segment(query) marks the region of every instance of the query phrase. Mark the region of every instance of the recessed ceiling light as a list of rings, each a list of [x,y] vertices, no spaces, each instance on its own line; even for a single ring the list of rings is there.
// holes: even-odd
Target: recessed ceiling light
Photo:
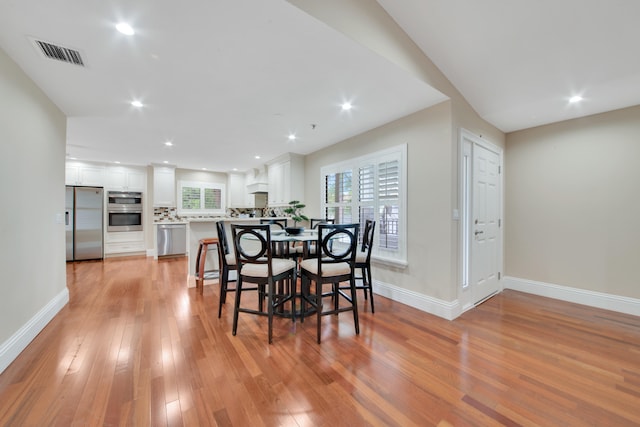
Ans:
[[[289,140],[293,141],[297,139],[296,135],[294,134],[290,134],[288,137]]]
[[[116,29],[121,33],[127,35],[134,35],[135,33],[134,29],[128,24],[123,22],[116,24]]]
[[[162,162],[165,164],[168,164],[170,162],[166,160]]]
[[[202,170],[206,170],[208,169],[204,167],[202,168],[200,169]]]
[[[173,143],[170,141],[168,141],[163,144],[166,146],[173,146]]]
[[[257,156],[256,154],[255,159],[260,159],[261,158],[258,154]]]
[[[114,161],[115,164],[119,164],[122,162],[118,161]]]
[[[231,169],[234,171],[235,171],[239,170],[236,168]]]
[[[570,103],[575,103],[579,102],[583,100],[582,96],[576,95],[572,97],[569,100]]]
[[[343,111],[347,111],[351,109],[352,108],[352,104],[349,102],[344,102],[341,107]]]
[[[139,100],[135,100],[131,102],[131,105],[137,108],[139,108],[143,107],[143,106],[142,102],[138,101]]]

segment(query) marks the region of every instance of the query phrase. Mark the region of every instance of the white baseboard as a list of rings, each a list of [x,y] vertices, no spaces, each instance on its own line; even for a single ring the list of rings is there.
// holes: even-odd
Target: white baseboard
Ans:
[[[640,299],[637,299],[575,288],[506,276],[502,279],[503,289],[510,289],[565,301],[637,316],[640,316]]]
[[[48,303],[34,316],[6,341],[0,347],[0,374],[4,371],[45,327],[53,318],[69,301],[69,292],[65,286],[64,290],[57,295]]]
[[[458,300],[451,302],[441,300],[389,284],[374,280],[373,287],[375,293],[390,299],[407,305],[417,309],[437,316],[448,320],[452,320],[456,318],[462,313],[462,309]]]

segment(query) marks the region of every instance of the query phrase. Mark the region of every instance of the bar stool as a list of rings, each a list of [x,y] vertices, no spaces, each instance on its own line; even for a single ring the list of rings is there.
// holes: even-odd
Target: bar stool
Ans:
[[[218,270],[205,270],[206,256],[210,245],[215,245],[216,250],[218,250],[219,240],[218,238],[204,238],[199,240],[199,245],[195,268],[196,286],[202,295],[203,292],[204,280],[218,277]]]

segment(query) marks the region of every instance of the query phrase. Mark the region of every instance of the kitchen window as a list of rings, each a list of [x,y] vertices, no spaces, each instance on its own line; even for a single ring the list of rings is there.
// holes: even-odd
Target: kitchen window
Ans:
[[[224,204],[225,196],[225,185],[223,184],[204,182],[180,181],[179,186],[179,202],[178,213],[183,215],[196,214],[224,214],[226,209]]]
[[[406,265],[406,184],[407,180],[406,153],[406,144],[321,168],[323,187],[323,197],[321,205],[326,217],[335,219],[337,223],[348,223],[359,222],[363,227],[366,219],[376,220],[375,240],[372,256],[380,260]]]

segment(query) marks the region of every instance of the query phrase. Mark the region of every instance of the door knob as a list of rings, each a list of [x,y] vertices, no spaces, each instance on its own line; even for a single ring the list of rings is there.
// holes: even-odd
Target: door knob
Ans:
[[[474,234],[477,236],[478,235],[483,233],[483,231],[476,230]]]

